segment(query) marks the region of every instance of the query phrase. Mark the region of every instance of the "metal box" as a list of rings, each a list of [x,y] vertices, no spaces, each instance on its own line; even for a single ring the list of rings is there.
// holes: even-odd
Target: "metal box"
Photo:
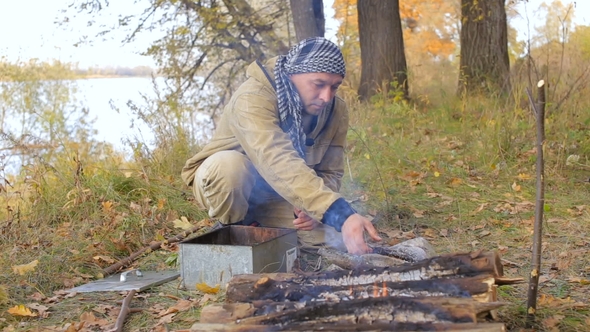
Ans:
[[[229,281],[234,275],[243,274],[283,272],[290,272],[297,257],[297,233],[296,229],[229,225],[197,237],[186,240],[180,243],[179,254],[181,268],[180,272],[183,286],[188,289],[194,289],[197,283],[205,283],[212,287],[219,285],[224,289]]]

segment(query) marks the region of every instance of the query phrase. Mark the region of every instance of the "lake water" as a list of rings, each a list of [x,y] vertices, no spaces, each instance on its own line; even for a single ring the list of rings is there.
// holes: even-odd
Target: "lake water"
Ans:
[[[148,127],[134,116],[126,103],[130,100],[139,105],[145,105],[141,95],[154,96],[152,78],[138,77],[129,78],[106,78],[84,79],[76,81],[77,91],[75,95],[79,104],[88,109],[91,119],[95,119],[94,126],[98,132],[96,139],[112,144],[119,149],[123,149],[124,145],[122,141],[127,138],[142,137],[142,141],[148,143],[152,141],[153,135]]]

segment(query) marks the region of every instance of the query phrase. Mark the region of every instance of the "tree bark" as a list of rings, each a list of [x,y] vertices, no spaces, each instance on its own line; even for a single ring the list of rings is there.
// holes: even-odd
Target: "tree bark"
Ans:
[[[399,0],[378,1],[370,0],[358,0],[357,4],[362,67],[360,86],[358,92],[360,100],[366,100],[380,92],[387,95],[390,90],[394,90],[394,97],[408,99],[408,85],[407,68],[401,21],[399,10]]]
[[[461,0],[461,6],[462,24],[460,36],[460,72],[458,93],[462,95],[474,93],[490,93],[494,94],[510,92],[508,43],[507,32],[507,18],[505,8],[505,0]]]
[[[325,33],[325,17],[323,9],[323,0],[290,0],[290,4],[292,13],[296,36],[298,41],[312,37],[324,37]]]

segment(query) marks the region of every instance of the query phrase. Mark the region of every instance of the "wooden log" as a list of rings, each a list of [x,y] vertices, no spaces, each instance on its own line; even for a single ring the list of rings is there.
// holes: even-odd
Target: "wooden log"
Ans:
[[[489,273],[496,277],[503,276],[503,268],[500,257],[496,252],[476,252],[478,253],[457,254],[435,257],[415,263],[407,263],[403,265],[387,267],[373,268],[366,269],[334,271],[323,273],[319,273],[305,277],[303,281],[307,283],[318,285],[331,285],[329,286],[367,284],[375,282],[418,280],[423,280],[436,278],[473,276],[484,273]]]
[[[362,269],[349,271],[347,270],[323,272],[304,275],[284,274],[262,275],[239,275],[232,278],[228,285],[228,293],[241,292],[247,295],[235,297],[240,298],[254,296],[254,292],[263,292],[279,277],[283,281],[301,285],[328,286],[350,286],[389,282],[398,282],[416,280],[427,280],[437,278],[451,278],[475,276],[481,274],[490,274],[495,278],[503,276],[503,271],[500,256],[495,252],[479,252],[470,254],[459,254],[435,257],[415,263],[409,263],[398,266]],[[268,283],[264,282],[264,277],[269,277]]]
[[[257,310],[251,303],[217,303],[215,304],[209,305],[202,308],[200,316],[200,322],[205,323],[232,323],[239,319],[253,316]]]
[[[417,237],[397,244],[392,246],[372,246],[373,253],[397,258],[409,262],[416,262],[436,256],[436,252],[430,243],[425,239],[421,237]]]
[[[506,329],[503,323],[467,323],[449,324],[427,323],[399,323],[385,324],[381,323],[362,325],[357,324],[353,325],[347,324],[320,324],[311,326],[308,324],[292,324],[284,327],[260,325],[226,324],[205,323],[196,323],[188,330],[181,330],[176,332],[263,332],[286,331],[328,331],[332,332],[345,331],[451,331],[474,332],[505,332]]]
[[[385,256],[386,255],[376,254],[354,255],[337,250],[328,248],[318,248],[318,254],[331,263],[341,268],[349,270],[356,269],[365,269],[373,267],[384,267],[404,264],[408,262],[398,258]]]
[[[423,323],[427,322],[438,323],[476,323],[478,315],[500,307],[502,303],[480,303],[470,298],[452,298],[436,297],[414,298],[392,297],[384,297],[382,298],[358,299],[349,301],[335,302],[326,302],[278,312],[261,312],[261,316],[256,316],[237,320],[236,323],[250,325],[273,325],[284,326],[297,322],[312,322],[316,324],[333,324],[337,323],[358,324],[390,323],[395,322]]]
[[[254,303],[257,308],[264,301],[276,302],[327,301],[338,301],[362,298],[392,296],[416,297],[431,296],[464,297],[470,296],[482,302],[494,301],[493,289],[494,277],[488,273],[473,277],[444,279],[418,280],[395,282],[386,282],[356,285],[352,286],[335,286],[303,284],[287,281],[277,281],[264,275],[252,284],[240,282],[240,275],[230,281],[226,294],[226,302],[245,302]]]

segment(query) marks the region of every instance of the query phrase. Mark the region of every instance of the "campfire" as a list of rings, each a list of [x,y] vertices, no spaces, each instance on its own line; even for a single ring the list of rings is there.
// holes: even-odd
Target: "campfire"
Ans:
[[[202,311],[200,322],[192,327],[190,331],[442,331],[505,331],[504,324],[496,321],[496,310],[503,305],[497,301],[496,286],[521,282],[520,278],[504,278],[500,255],[495,252],[480,251],[439,256],[399,265],[374,267],[364,264],[352,269],[307,273],[285,273],[249,274],[234,276],[228,284],[225,303],[206,306]]]

